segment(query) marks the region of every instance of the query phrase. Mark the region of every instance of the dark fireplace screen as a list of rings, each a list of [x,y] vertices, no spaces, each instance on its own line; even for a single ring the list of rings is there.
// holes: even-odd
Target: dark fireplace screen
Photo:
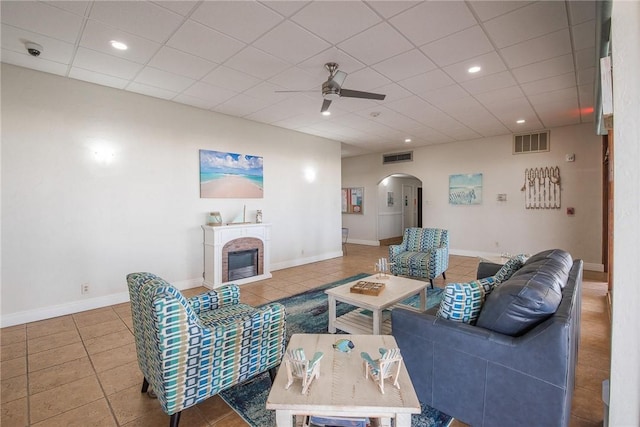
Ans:
[[[255,276],[258,274],[258,249],[249,249],[251,250],[246,250],[231,252],[228,253],[228,281],[230,281]]]

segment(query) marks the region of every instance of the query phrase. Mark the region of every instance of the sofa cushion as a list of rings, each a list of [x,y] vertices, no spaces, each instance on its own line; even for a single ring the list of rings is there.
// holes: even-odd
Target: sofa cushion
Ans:
[[[445,286],[442,299],[436,316],[453,321],[473,324],[477,319],[481,311],[485,298],[486,294],[490,293],[495,283],[494,277],[490,277],[467,283],[450,283]]]
[[[477,321],[477,326],[511,336],[518,336],[524,333],[553,314],[557,309],[562,299],[562,289],[567,282],[572,263],[571,257],[567,252],[556,249],[542,252],[531,257],[524,266],[514,273],[511,278],[496,286],[487,298]]]
[[[500,269],[494,276],[498,284],[503,282],[507,280],[518,270],[523,266],[527,258],[525,254],[519,254],[509,259]]]

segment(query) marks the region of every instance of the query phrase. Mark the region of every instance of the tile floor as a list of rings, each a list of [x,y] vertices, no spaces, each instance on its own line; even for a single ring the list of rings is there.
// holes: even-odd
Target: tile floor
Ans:
[[[5,427],[22,426],[166,426],[169,418],[161,411],[157,402],[140,393],[142,377],[137,365],[129,303],[125,303],[71,315],[5,328],[0,331],[1,345],[1,425]],[[598,278],[603,275],[586,272],[583,295],[582,335],[571,426],[602,426],[603,405],[601,398],[601,381],[609,376],[610,328],[606,299],[607,285]],[[273,279],[242,285],[242,302],[256,305],[287,296],[362,272],[373,272],[373,264],[380,256],[387,256],[387,248],[348,244],[348,256],[273,272]],[[186,427],[214,426],[219,427],[247,426],[245,422],[217,396],[183,412],[180,425]],[[477,258],[451,256],[446,281],[466,281],[475,277]],[[206,289],[198,288],[184,292],[188,297]],[[445,281],[440,277],[435,283],[441,287]]]

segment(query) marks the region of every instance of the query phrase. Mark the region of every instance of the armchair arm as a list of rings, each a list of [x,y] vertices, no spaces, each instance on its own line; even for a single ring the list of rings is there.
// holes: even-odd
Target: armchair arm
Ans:
[[[192,297],[187,299],[193,310],[196,314],[230,305],[238,304],[240,301],[240,290],[238,286],[234,284],[229,284]]]
[[[389,262],[393,262],[394,257],[407,250],[404,244],[399,244],[401,245],[389,245]]]
[[[435,269],[437,275],[447,270],[448,266],[448,246],[439,246],[441,247],[436,247],[429,250],[429,264],[437,266]]]

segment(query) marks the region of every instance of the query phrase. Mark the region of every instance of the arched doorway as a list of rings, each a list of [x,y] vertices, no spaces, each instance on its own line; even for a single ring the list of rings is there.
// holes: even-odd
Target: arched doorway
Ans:
[[[405,227],[422,227],[422,181],[414,176],[406,174],[392,174],[382,179],[378,184],[378,239],[381,245],[400,243]]]

